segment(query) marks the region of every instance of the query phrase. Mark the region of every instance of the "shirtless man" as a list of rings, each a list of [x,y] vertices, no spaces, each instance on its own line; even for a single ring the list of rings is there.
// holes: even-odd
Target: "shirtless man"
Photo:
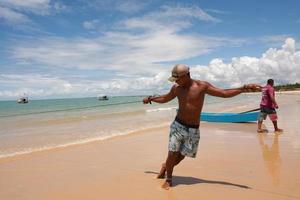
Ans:
[[[214,96],[226,98],[235,96],[245,91],[254,90],[261,86],[254,84],[244,85],[243,87],[232,89],[223,89],[217,88],[205,81],[195,80],[191,79],[189,71],[189,67],[183,64],[176,64],[172,71],[172,75],[168,80],[172,82],[176,82],[168,93],[157,97],[150,96],[143,99],[144,104],[151,103],[151,101],[158,103],[165,103],[170,101],[176,97],[178,97],[179,107],[177,115],[170,128],[168,155],[166,161],[162,166],[161,170],[157,177],[158,178],[165,178],[165,173],[167,173],[167,179],[161,187],[168,190],[172,185],[172,178],[173,168],[183,160],[186,156],[195,158],[196,156],[200,135],[199,129],[200,119],[200,115],[203,106],[205,95],[206,94]]]

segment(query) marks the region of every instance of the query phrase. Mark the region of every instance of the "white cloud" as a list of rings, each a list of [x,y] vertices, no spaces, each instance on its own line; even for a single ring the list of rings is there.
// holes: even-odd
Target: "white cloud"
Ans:
[[[48,7],[50,0],[0,0],[1,5],[2,4],[6,4],[14,7],[21,8],[29,8],[29,9],[33,8],[38,9],[36,8],[41,8]]]
[[[78,38],[69,40],[61,38],[46,38],[23,43],[19,42],[11,50],[12,58],[16,59],[22,62],[26,61],[32,64],[39,64],[51,67],[60,68],[95,69],[107,69],[127,72],[136,74],[145,73],[154,73],[161,70],[162,65],[156,63],[166,61],[175,61],[189,58],[207,53],[221,46],[228,45],[235,45],[237,41],[231,41],[230,39],[222,38],[207,37],[199,35],[180,35],[165,30],[161,30],[156,32],[139,35],[131,35],[126,33],[116,32],[112,32],[108,33],[103,37],[92,39]]]
[[[54,95],[59,95],[61,94],[66,95],[72,91],[72,85],[67,81],[63,80],[56,77],[51,77],[43,75],[35,74],[29,74],[23,75],[15,74],[17,75],[5,74],[0,74],[0,84],[3,86],[9,86],[9,88],[15,88],[13,89],[2,89],[0,92],[0,97],[5,98],[17,98],[25,93],[30,96],[37,97],[49,96]],[[74,89],[73,92],[77,92]]]
[[[48,15],[61,12],[63,11],[67,11],[70,9],[62,3],[58,1],[42,0],[0,0],[0,19],[1,19],[7,24],[13,26],[20,25],[22,25],[18,27],[27,30],[25,29],[33,30],[35,25],[34,24],[33,20],[30,19],[29,14],[42,15]]]
[[[230,12],[222,10],[214,9],[205,9],[205,11],[218,14],[230,14]]]
[[[75,71],[79,69],[104,70],[116,72],[113,78],[111,76],[104,81],[96,81],[84,79],[79,79],[75,81],[55,76],[36,74],[9,75],[5,74],[0,75],[0,81],[1,87],[0,98],[12,98],[25,92],[32,96],[38,97],[63,96],[70,96],[74,95],[83,96],[95,95],[99,93],[112,94],[142,94],[161,93],[167,91],[172,83],[166,82],[173,64],[163,64],[178,62],[209,53],[221,47],[238,46],[248,41],[236,38],[225,38],[204,36],[187,31],[195,22],[202,23],[214,23],[222,21],[206,13],[200,7],[172,7],[166,6],[141,17],[129,18],[116,24],[108,32],[101,32],[101,36],[90,38],[79,37],[75,38],[45,37],[36,37],[30,40],[16,41],[8,50],[11,60],[15,61],[15,67],[21,66],[23,68],[35,66],[42,66],[53,71],[58,71],[62,68]],[[286,40],[287,35],[267,36],[260,40],[273,46],[285,40],[284,45],[278,49],[270,48],[260,57],[252,57],[248,56],[232,58],[229,64],[218,58],[214,59],[206,66],[191,66],[192,77],[208,81],[220,87],[236,87],[248,82],[263,83],[269,78],[274,78],[276,83],[299,82],[300,57],[298,49],[299,45],[291,37]],[[20,23],[27,23],[28,17],[22,13],[26,9],[26,13],[37,8],[39,4],[31,7],[27,4],[16,4],[22,1],[12,1],[10,7],[0,7],[0,18],[14,20]],[[100,22],[96,19],[83,22],[83,26],[89,30],[97,30]],[[36,1],[45,3],[41,10],[47,11],[49,5],[56,5],[49,1]],[[57,5],[56,10],[63,9],[62,5]],[[9,1],[0,0],[0,6],[5,2]],[[1,9],[6,11],[1,13]]]
[[[192,73],[196,79],[197,78],[211,82],[216,85],[224,87],[237,87],[245,83],[257,83],[264,84],[268,78],[273,78],[279,84],[300,82],[300,51],[296,51],[295,46],[295,40],[291,38],[287,38],[280,49],[269,48],[260,58],[246,56],[232,59],[231,63],[225,63],[220,59],[215,59],[210,62],[208,66],[197,66],[194,68],[192,68]]]
[[[137,18],[131,18],[127,20],[123,21],[125,28],[132,29],[146,29],[149,31],[154,31],[163,29],[164,30],[175,31],[179,31],[192,25],[191,20],[196,19],[200,21],[211,22],[220,22],[221,20],[213,17],[205,12],[200,8],[196,6],[194,7],[176,7],[162,6],[159,10]]]
[[[43,15],[48,14],[50,7],[50,0],[0,0],[0,5],[2,5],[9,8],[20,11],[27,11],[32,12],[36,14],[41,14]]]
[[[128,1],[128,0],[126,1],[120,1],[120,2],[116,4],[116,9],[122,12],[129,13],[134,13],[139,11],[144,8],[147,4],[147,3],[136,0],[132,1]]]
[[[85,21],[83,22],[83,26],[85,29],[92,30],[97,28],[99,21],[100,20],[98,20],[94,19],[96,20]]]
[[[99,94],[117,95],[142,94],[152,94],[153,92],[160,93],[164,91],[171,83],[166,82],[166,78],[169,74],[163,72],[151,77],[141,77],[133,79],[114,79],[110,81],[101,81],[79,80],[71,82],[57,77],[52,77],[48,75],[34,74],[17,75],[5,74],[0,74],[0,84],[4,86],[9,86],[9,88],[0,90],[0,99],[15,99],[21,96],[25,93],[31,98],[44,98],[56,96],[68,97],[96,96]]]
[[[8,8],[3,7],[2,8],[0,4],[0,19],[2,19],[6,22],[10,24],[10,23],[17,24],[22,24],[30,22],[29,18],[27,16]]]
[[[193,17],[199,20],[211,22],[220,22],[221,20],[214,17],[210,15],[203,10],[199,7],[198,6],[188,7],[183,7],[179,6],[175,7],[164,6],[163,8],[163,12],[161,12],[159,17],[163,16],[174,17]],[[154,16],[155,14],[151,16],[155,17]]]
[[[66,39],[62,38],[37,38],[33,41],[23,42],[18,42],[15,47],[10,48],[12,57],[22,62],[26,61],[51,67],[89,69],[107,69],[136,74],[150,73],[153,74],[160,71],[163,66],[159,62],[182,60],[205,54],[212,51],[217,48],[225,45],[232,46],[243,42],[242,40],[223,38],[209,37],[195,34],[183,33],[180,32],[192,24],[188,21],[194,18],[206,21],[215,21],[215,19],[206,14],[199,7],[188,8],[172,7],[165,7],[159,11],[156,11],[139,18],[131,18],[118,24],[118,28],[112,31],[105,32],[101,37],[91,39],[81,38]],[[97,20],[83,22],[83,26],[88,29],[96,29]],[[143,31],[137,31],[140,29],[146,29]]]
[[[269,46],[276,47],[277,47],[281,46],[284,41],[285,43],[286,38],[290,37],[290,35],[286,35],[282,34],[283,35],[270,35],[262,37],[258,39],[259,41],[264,43]]]
[[[78,79],[75,81],[69,81],[62,78],[36,74],[30,75],[10,75],[4,74],[0,75],[0,85],[7,86],[17,89],[8,89],[0,91],[0,98],[15,98],[25,92],[32,97],[46,97],[57,96],[68,97],[95,96],[99,94],[117,95],[142,94],[164,93],[170,89],[171,83],[167,81],[172,65],[165,68],[154,74],[146,74],[135,77],[116,77],[112,79],[103,81],[99,80]],[[300,51],[295,51],[295,40],[291,38],[287,38],[285,42],[280,49],[269,48],[260,58],[247,56],[232,58],[231,63],[225,63],[220,59],[216,58],[211,61],[208,66],[191,66],[191,74],[193,78],[207,81],[219,87],[223,88],[238,87],[246,83],[254,83],[265,84],[266,80],[270,78],[275,79],[276,84],[300,82]],[[132,71],[132,68],[127,69]]]
[[[117,11],[122,12],[128,14],[132,14],[140,11],[144,8],[151,3],[151,1],[147,1],[131,0],[125,0],[127,1],[121,0],[107,0],[103,1],[95,0],[90,0],[88,1],[83,1],[85,5],[86,5],[93,9],[104,11],[109,10]]]

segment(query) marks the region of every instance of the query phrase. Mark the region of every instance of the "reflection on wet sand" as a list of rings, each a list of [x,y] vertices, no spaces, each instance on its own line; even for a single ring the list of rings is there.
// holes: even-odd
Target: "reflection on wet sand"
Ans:
[[[175,199],[172,191],[173,190],[168,190],[167,194],[168,200],[175,200],[176,198]]]
[[[278,139],[279,134],[275,134],[273,139],[273,143],[271,145],[267,144],[265,136],[267,135],[263,134],[258,134],[259,143],[261,147],[262,151],[263,159],[268,171],[270,174],[272,178],[272,181],[274,185],[279,185],[280,181],[280,170],[281,160],[279,150],[279,137]]]

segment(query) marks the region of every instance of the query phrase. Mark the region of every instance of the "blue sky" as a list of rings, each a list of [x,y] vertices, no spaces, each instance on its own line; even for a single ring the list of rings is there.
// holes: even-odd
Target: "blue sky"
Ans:
[[[300,22],[300,2],[296,0],[281,0],[241,1],[234,0],[222,1],[213,0],[207,1],[166,1],[154,0],[150,1],[126,0],[76,0],[72,1],[54,0],[0,0],[0,100],[14,99],[26,92],[33,99],[95,96],[99,94],[116,95],[142,95],[167,92],[172,84],[168,83],[167,79],[174,64],[183,63],[190,66],[192,77],[196,79],[206,80],[219,87],[237,87],[245,83],[252,82],[264,84],[267,78],[274,78],[276,83],[291,83],[300,82],[300,54],[299,50]]]

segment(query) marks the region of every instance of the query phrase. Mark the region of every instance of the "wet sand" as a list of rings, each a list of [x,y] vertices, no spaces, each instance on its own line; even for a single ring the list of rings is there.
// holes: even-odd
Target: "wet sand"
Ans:
[[[273,133],[271,121],[267,120],[265,125],[269,132],[262,134],[256,134],[257,125],[253,123],[226,124],[206,123],[201,124],[201,139],[196,159],[187,158],[174,169],[174,187],[167,191],[160,188],[163,181],[155,178],[167,154],[168,127],[153,129],[125,136],[116,137],[108,140],[81,145],[8,158],[0,159],[0,199],[6,200],[19,199],[17,200],[78,199],[195,199],[260,199],[264,200],[300,199],[300,161],[299,157],[300,153],[300,94],[280,94],[276,97],[280,107],[278,111],[279,119],[279,127],[285,129],[282,134]]]

